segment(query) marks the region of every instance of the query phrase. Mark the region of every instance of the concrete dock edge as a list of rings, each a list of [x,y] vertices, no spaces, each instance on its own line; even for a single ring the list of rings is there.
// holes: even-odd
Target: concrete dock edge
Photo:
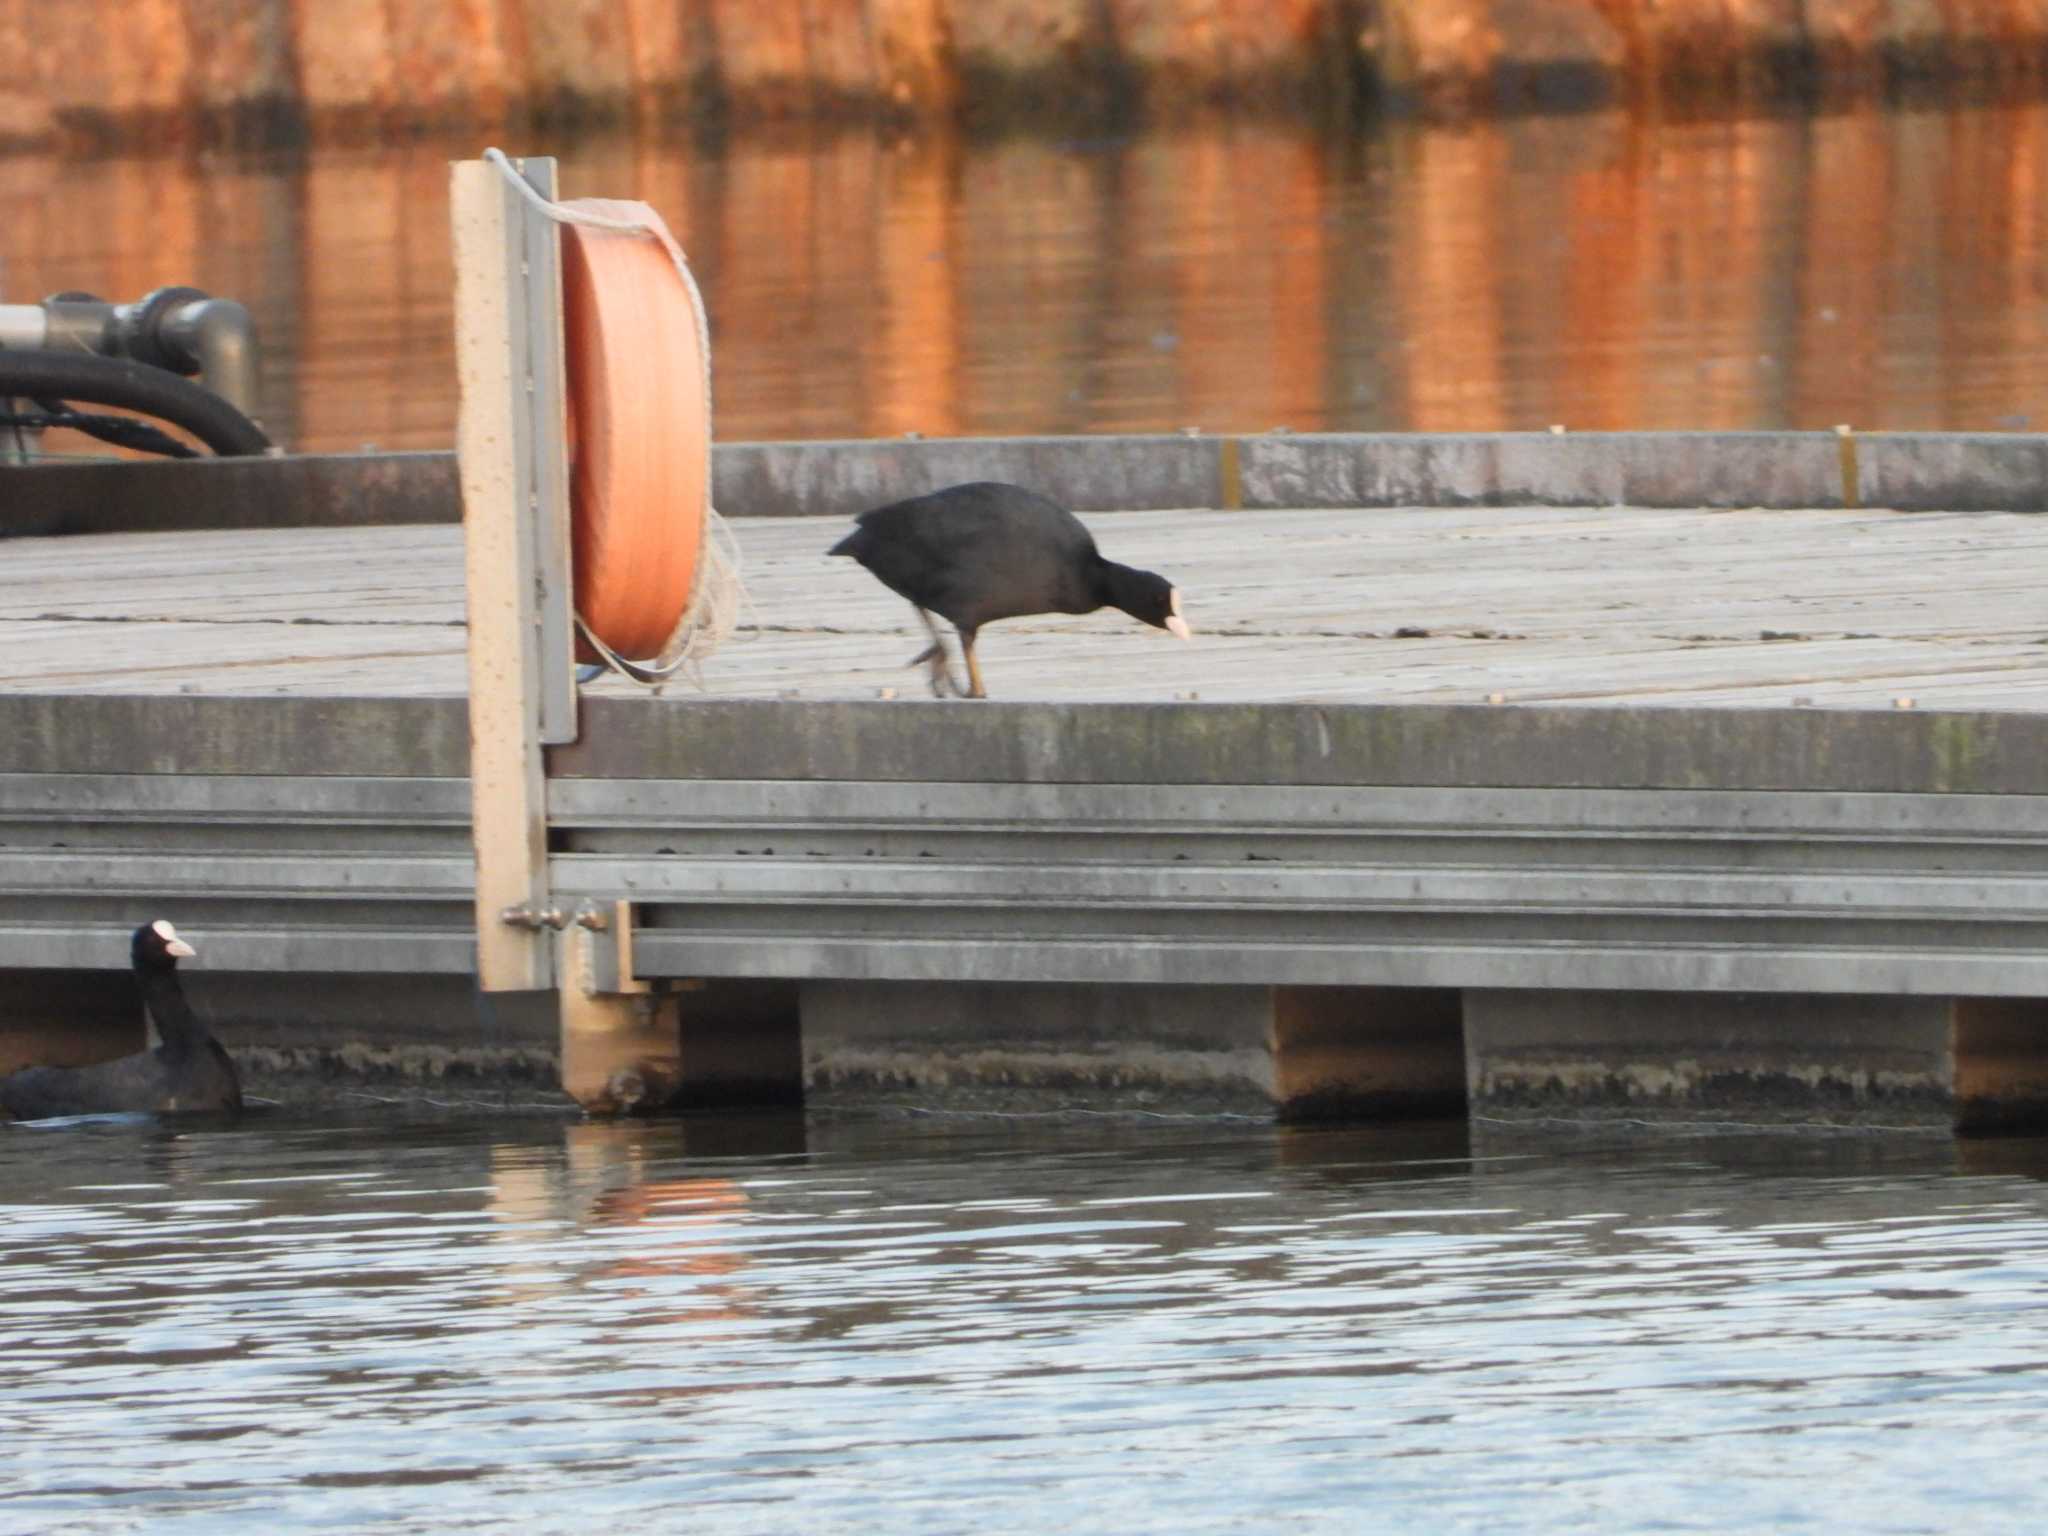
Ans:
[[[1184,434],[733,443],[714,448],[713,502],[727,517],[840,516],[963,481],[991,478],[1019,483],[1083,512],[1201,507],[1238,509],[1508,506],[1817,509],[1859,506],[1911,511],[2048,510],[2048,436],[1992,433],[1854,433],[1825,432],[1760,432]],[[370,526],[459,522],[460,495],[452,452],[411,452],[116,463],[54,461],[8,472],[0,536],[217,528]]]

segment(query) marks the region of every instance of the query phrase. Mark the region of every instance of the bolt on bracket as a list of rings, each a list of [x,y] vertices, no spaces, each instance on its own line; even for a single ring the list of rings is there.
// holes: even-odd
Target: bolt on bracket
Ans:
[[[537,909],[529,905],[518,905],[504,908],[498,913],[502,924],[536,933],[543,928],[559,931],[565,928],[569,920],[566,915],[557,908]]]
[[[584,900],[563,930],[561,941],[569,963],[566,969],[586,995],[641,995],[656,991],[654,984],[637,976],[634,963],[634,923],[632,902],[623,898],[608,902]]]

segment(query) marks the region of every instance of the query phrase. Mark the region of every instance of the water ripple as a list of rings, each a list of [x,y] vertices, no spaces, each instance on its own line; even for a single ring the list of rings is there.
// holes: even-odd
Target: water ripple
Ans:
[[[0,1135],[0,1345],[0,1531],[571,1530],[688,1508],[693,1530],[947,1532],[1047,1523],[1083,1531],[1410,1530],[2031,1530],[2034,1449],[2048,1416],[2048,1156],[2040,1147],[1742,1141],[1651,1153],[1467,1146],[1464,1131],[1289,1133],[1251,1125],[982,1127],[948,1121],[589,1126],[547,1120],[182,1131],[136,1124]]]

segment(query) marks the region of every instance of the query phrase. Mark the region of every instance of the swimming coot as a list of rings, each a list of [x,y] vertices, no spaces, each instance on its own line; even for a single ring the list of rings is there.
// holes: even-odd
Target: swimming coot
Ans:
[[[240,1110],[243,1102],[234,1062],[193,1013],[176,974],[177,959],[196,954],[167,921],[141,925],[132,936],[131,960],[150,1017],[162,1041],[156,1049],[82,1068],[32,1067],[0,1078],[0,1114],[22,1120],[95,1113]]]
[[[974,648],[978,628],[998,619],[1048,613],[1087,613],[1108,605],[1187,640],[1190,629],[1181,615],[1179,593],[1165,577],[1104,559],[1086,527],[1070,512],[1043,497],[1014,485],[979,481],[874,508],[857,516],[859,527],[828,552],[851,557],[913,605],[931,637],[931,645],[909,664],[930,663],[933,694],[959,693],[932,612],[948,619],[958,630],[970,684],[968,697],[986,698]]]

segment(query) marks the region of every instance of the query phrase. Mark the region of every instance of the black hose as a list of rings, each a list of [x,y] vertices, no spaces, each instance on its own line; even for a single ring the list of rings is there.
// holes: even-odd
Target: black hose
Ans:
[[[208,390],[175,375],[134,361],[85,353],[0,349],[0,397],[63,398],[138,411],[180,427],[220,456],[262,455],[272,446],[265,434],[239,410]]]
[[[184,441],[134,416],[79,412],[62,400],[35,401],[36,410],[25,412],[0,409],[0,427],[37,430],[68,429],[120,446],[168,458],[196,458],[201,455]]]

